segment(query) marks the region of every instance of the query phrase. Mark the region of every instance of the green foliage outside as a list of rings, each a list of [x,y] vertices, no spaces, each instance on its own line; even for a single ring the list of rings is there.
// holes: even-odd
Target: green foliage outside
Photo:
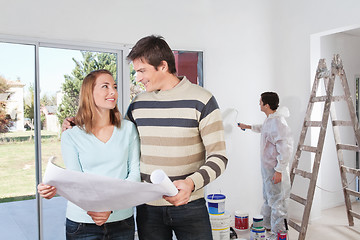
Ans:
[[[139,82],[136,81],[136,71],[134,69],[133,64],[130,64],[130,103],[134,97],[141,92],[145,91],[145,88],[143,84]]]
[[[50,96],[49,96],[46,94],[45,94],[41,97],[40,101],[40,105],[43,106],[55,106],[57,105],[56,100],[56,95]]]
[[[28,94],[24,99],[24,117],[27,118],[28,118],[33,121],[34,117],[34,88],[31,82],[28,88]]]
[[[62,101],[58,109],[58,119],[61,124],[66,117],[75,116],[78,108],[80,88],[83,80],[87,74],[94,70],[101,69],[106,69],[110,71],[113,75],[115,80],[117,79],[116,74],[117,71],[116,64],[117,59],[115,54],[107,53],[98,53],[82,51],[83,60],[79,61],[73,58],[73,60],[75,63],[75,67],[70,75],[64,75],[65,81],[62,85],[62,90],[64,94]]]
[[[0,101],[0,133],[3,133],[8,131],[8,128],[10,125],[9,119],[7,118],[6,111],[6,103],[5,101],[1,101],[1,98]],[[9,85],[7,83],[6,79],[1,76],[0,77],[0,94],[4,93],[9,89]]]
[[[35,145],[32,137],[32,140],[19,142],[15,139],[24,136],[30,136],[32,132],[21,132],[24,134],[16,133],[6,133],[0,135],[0,198],[0,202],[19,200],[32,198],[36,192],[35,171]],[[56,133],[46,132],[42,131],[42,136],[52,136],[52,138],[42,138],[41,146],[42,158],[42,173],[45,170],[49,157],[55,156],[61,161],[61,153],[60,140]],[[7,144],[2,141],[1,140],[5,138],[11,138],[15,140]]]
[[[24,116],[25,118],[29,118],[32,126],[33,126],[34,122],[34,110],[35,106],[34,99],[34,95],[35,93],[33,85],[30,83],[27,94],[24,99]],[[40,105],[43,106],[51,106],[56,105],[56,96],[53,96],[49,97],[45,94],[40,100]],[[45,115],[42,111],[40,116],[41,120],[41,130],[45,124],[46,119]]]

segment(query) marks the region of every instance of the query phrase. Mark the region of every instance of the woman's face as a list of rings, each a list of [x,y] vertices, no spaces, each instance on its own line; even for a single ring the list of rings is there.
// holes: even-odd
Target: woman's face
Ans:
[[[118,97],[117,86],[112,76],[108,74],[102,73],[104,74],[101,74],[97,77],[93,91],[94,100],[96,107],[100,110],[107,110],[114,109],[116,105]]]

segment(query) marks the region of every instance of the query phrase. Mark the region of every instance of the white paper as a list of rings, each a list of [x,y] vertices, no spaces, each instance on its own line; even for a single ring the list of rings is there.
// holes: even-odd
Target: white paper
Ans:
[[[160,169],[157,169],[151,173],[150,179],[152,183],[162,185],[168,192],[164,195],[171,196],[175,196],[178,192],[178,190],[175,186],[171,181],[164,171]]]
[[[52,160],[55,158],[50,158],[43,178],[43,183],[57,188],[57,193],[86,211],[97,211],[95,212],[123,209],[160,199],[165,195],[174,194],[174,187],[177,190],[165,173],[164,181],[162,181],[158,184],[134,182],[87,173],[64,169],[55,165]],[[172,183],[166,182],[166,178]]]

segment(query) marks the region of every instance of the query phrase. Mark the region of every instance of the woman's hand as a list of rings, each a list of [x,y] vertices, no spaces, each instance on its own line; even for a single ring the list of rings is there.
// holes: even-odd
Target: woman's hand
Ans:
[[[39,193],[41,197],[48,199],[50,199],[56,195],[57,189],[53,186],[48,185],[41,183],[40,183],[37,188],[38,189],[38,193]]]
[[[110,215],[112,212],[113,211],[99,212],[88,211],[87,214],[92,218],[96,225],[100,226],[104,224],[108,219]]]

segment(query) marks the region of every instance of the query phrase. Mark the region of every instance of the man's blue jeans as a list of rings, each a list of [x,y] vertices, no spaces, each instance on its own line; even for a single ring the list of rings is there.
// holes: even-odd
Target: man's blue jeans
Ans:
[[[140,240],[172,240],[172,231],[174,231],[177,239],[180,240],[213,240],[212,235],[210,222],[205,200],[202,198],[197,200],[188,203],[188,204],[176,207],[174,206],[152,206],[144,204],[137,207],[137,215],[136,219],[139,237]]]
[[[106,223],[101,226],[97,226],[96,224],[88,223],[82,223],[74,222],[66,218],[66,239],[69,240],[134,240],[135,226],[134,217],[132,217],[125,219],[121,221]]]

